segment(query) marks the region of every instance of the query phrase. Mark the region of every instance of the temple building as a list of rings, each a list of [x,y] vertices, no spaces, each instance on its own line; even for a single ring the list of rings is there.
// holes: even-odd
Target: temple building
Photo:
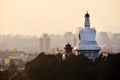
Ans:
[[[99,52],[101,49],[98,45],[96,41],[96,30],[91,28],[90,27],[90,19],[89,21],[90,14],[89,16],[88,11],[85,15],[85,19],[84,28],[80,30],[79,37],[79,41],[77,45],[77,49],[80,54],[84,54],[86,56],[90,59],[94,60],[95,59],[99,56]]]
[[[73,46],[72,48],[71,46],[68,42],[67,46],[66,44],[64,48],[66,54],[69,55],[73,54],[72,53]]]

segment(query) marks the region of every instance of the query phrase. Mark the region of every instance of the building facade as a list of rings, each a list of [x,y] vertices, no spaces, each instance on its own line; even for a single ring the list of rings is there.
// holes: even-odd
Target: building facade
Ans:
[[[49,38],[48,34],[43,34],[43,37],[39,39],[40,45],[40,52],[46,52],[46,53],[50,51],[50,36]]]

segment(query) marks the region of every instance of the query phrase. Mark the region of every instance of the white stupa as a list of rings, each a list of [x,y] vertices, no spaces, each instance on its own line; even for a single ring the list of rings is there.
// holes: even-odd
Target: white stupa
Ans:
[[[98,45],[96,41],[96,30],[91,28],[90,27],[90,22],[89,17],[90,17],[88,13],[88,11],[85,15],[85,26],[84,24],[85,28],[84,27],[81,31],[80,29],[79,37],[79,41],[77,45],[77,49],[79,52],[79,53],[83,54],[89,58],[90,59],[94,59],[92,60],[97,59],[95,58],[99,56],[99,52],[101,49]]]

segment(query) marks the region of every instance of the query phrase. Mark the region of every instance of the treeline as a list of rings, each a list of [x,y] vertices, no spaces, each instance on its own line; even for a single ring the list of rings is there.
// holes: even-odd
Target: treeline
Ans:
[[[76,56],[74,55],[68,56],[63,62],[61,59],[61,55],[46,55],[43,53],[42,53],[30,62],[27,63],[25,67],[24,76],[25,74],[25,80],[120,80],[120,54],[110,55],[108,55],[108,57],[103,56],[102,54],[94,61],[90,60],[86,57],[84,55],[80,55]]]

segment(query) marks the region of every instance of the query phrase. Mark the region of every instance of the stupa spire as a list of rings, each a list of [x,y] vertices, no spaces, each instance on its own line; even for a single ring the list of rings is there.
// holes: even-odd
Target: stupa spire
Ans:
[[[89,18],[90,16],[88,12],[88,10],[85,15],[85,22],[84,26],[86,27],[90,27],[90,22]]]

